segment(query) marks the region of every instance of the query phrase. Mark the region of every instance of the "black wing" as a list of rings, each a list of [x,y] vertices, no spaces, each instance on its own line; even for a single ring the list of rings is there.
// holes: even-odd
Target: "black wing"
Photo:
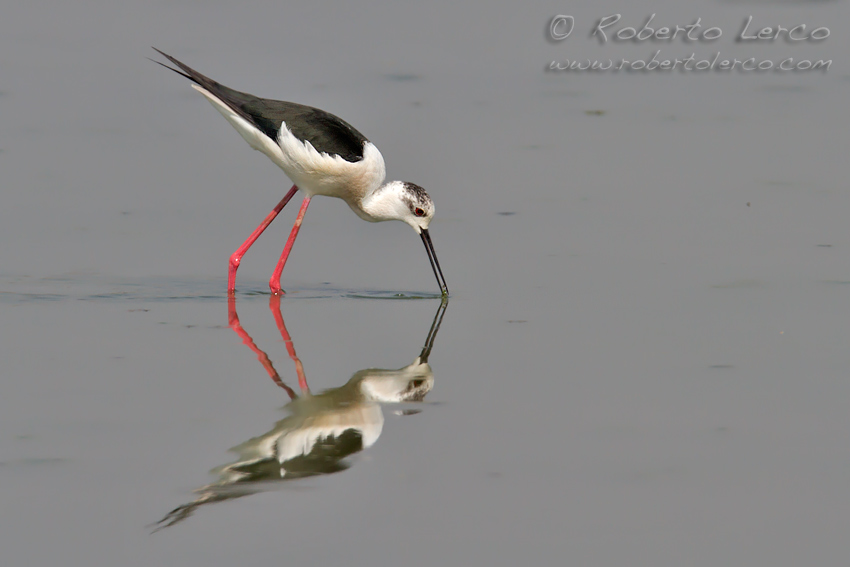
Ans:
[[[317,151],[333,155],[335,154],[352,163],[363,159],[363,147],[367,139],[351,125],[334,115],[323,110],[295,103],[265,99],[226,87],[198,72],[166,53],[154,48],[159,53],[182,70],[175,69],[159,62],[155,62],[195,82],[218,98],[234,111],[276,142],[283,122],[297,138],[303,141],[309,141]]]

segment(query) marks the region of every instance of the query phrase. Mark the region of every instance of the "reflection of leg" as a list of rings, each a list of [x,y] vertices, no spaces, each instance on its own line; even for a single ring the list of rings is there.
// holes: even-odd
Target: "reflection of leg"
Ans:
[[[270,288],[272,295],[280,295],[282,292],[280,284],[283,269],[287,260],[299,231],[311,199],[312,197],[308,196],[303,199],[302,205],[281,256],[269,283]]]
[[[292,340],[285,326],[282,315],[280,305],[280,295],[272,295],[270,301],[269,305],[274,317],[278,329],[285,344],[290,357],[295,363],[299,384],[302,394],[310,395],[310,393],[302,363],[296,354]]]
[[[287,194],[241,246],[231,255],[229,263],[228,278],[228,293],[235,293],[235,280],[236,272],[241,262],[242,257],[280,212],[297,191],[298,187],[294,185]]]
[[[271,379],[279,386],[287,392],[291,399],[295,399],[296,395],[294,391],[282,381],[266,353],[258,348],[252,339],[242,327],[240,323],[236,309],[236,300],[234,295],[228,296],[228,325],[242,340],[253,352],[257,354],[257,358],[266,370]]]

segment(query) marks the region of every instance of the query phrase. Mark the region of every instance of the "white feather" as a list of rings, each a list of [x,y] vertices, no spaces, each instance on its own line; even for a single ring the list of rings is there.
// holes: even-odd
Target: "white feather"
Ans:
[[[280,147],[260,130],[236,113],[227,105],[211,93],[202,87],[194,84],[191,86],[206,97],[211,103],[239,133],[251,147],[263,153],[280,166],[283,161],[283,154]]]
[[[340,198],[352,205],[357,205],[364,198],[381,186],[386,174],[385,163],[380,151],[369,141],[364,144],[362,159],[354,163],[344,160],[341,156],[318,152],[308,141],[301,141],[291,132],[285,123],[281,124],[278,140],[273,140],[234,111],[226,104],[203,87],[191,85],[208,99],[211,103],[240,134],[251,147],[265,154],[286,173],[293,183],[309,196],[322,195]]]

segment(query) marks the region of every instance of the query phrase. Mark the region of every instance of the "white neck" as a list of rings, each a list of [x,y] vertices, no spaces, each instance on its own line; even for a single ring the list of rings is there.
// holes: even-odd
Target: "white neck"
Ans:
[[[357,203],[349,203],[352,209],[361,218],[370,222],[379,222],[391,220],[402,220],[408,211],[401,197],[404,186],[401,181],[391,181],[380,186],[373,190]]]

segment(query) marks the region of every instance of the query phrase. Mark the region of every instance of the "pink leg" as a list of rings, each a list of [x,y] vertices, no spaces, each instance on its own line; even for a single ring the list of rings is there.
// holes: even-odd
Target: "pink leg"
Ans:
[[[302,363],[296,354],[292,340],[285,326],[282,315],[280,305],[280,295],[271,295],[269,306],[273,314],[277,326],[290,357],[295,363],[299,386],[303,395],[309,395],[310,391],[306,381],[306,377]]]
[[[236,272],[241,262],[243,256],[269,225],[276,217],[298,190],[297,186],[293,185],[291,189],[287,194],[250,236],[231,256],[229,261],[228,282],[228,293],[232,295],[235,291],[235,282]]]
[[[235,296],[231,295],[228,299],[228,324],[231,329],[236,332],[243,342],[246,345],[256,354],[258,359],[265,369],[272,380],[287,392],[291,399],[295,399],[297,396],[293,390],[282,381],[266,353],[258,348],[252,339],[241,325],[236,311],[235,302]]]
[[[296,220],[281,256],[269,283],[270,288],[272,295],[278,295],[282,294],[280,283],[282,272],[295,240],[299,231],[311,199],[308,195],[304,199],[300,210]]]

